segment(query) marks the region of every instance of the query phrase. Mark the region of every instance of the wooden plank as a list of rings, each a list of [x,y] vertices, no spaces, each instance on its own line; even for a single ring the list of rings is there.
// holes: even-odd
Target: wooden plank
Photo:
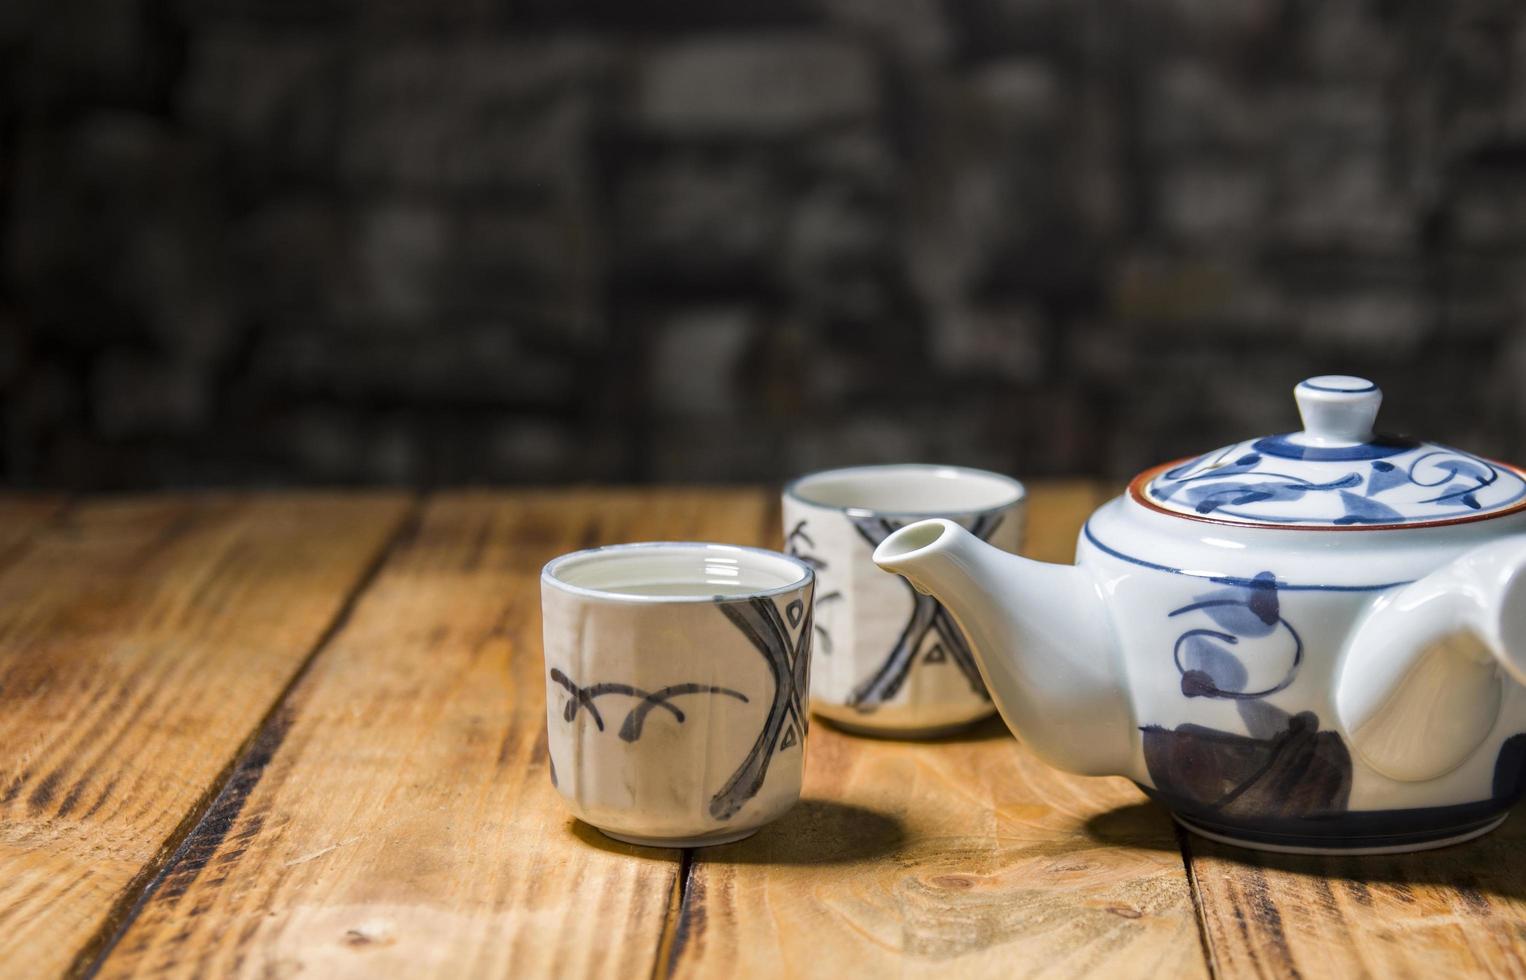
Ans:
[[[177,830],[200,806],[340,611],[407,509],[401,497],[294,496],[265,499],[223,498],[102,502],[79,506],[37,533],[0,578],[0,845],[0,960],[7,976],[54,976],[87,958],[177,841]]]
[[[1526,821],[1517,815],[1488,837],[1451,848],[1406,855],[1351,857],[1284,856],[1237,849],[1187,835],[1187,848],[1211,960],[1221,975],[1236,976],[1325,978],[1362,976],[1395,977],[1526,976]]]
[[[738,844],[694,853],[680,913],[663,965],[681,977],[918,975],[977,976],[1051,975],[1203,976],[1206,966],[1177,838],[1166,816],[1123,779],[1089,779],[1060,773],[1035,760],[995,720],[964,736],[924,744],[855,738],[817,723],[810,734],[805,800],[777,824]],[[1028,553],[1050,560],[1070,560],[1078,528],[1102,497],[1093,484],[1039,484],[1032,488]],[[755,541],[775,543],[778,530],[769,529]]]
[[[351,618],[296,688],[262,748],[215,807],[217,818],[193,833],[188,849],[104,964],[103,975],[512,976],[649,975],[678,876],[679,852],[621,846],[572,821],[548,782],[538,577],[541,564],[558,553],[603,543],[647,538],[754,539],[778,521],[771,496],[752,491],[565,491],[449,496],[430,503],[418,535],[397,550]]]

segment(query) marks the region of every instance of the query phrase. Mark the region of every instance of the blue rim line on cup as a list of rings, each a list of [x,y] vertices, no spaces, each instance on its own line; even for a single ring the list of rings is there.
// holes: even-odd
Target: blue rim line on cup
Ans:
[[[747,546],[695,541],[657,541],[626,543],[596,547],[565,554],[551,560],[541,569],[541,582],[560,591],[584,598],[616,603],[657,604],[685,604],[747,601],[754,598],[784,595],[814,584],[815,574],[811,567],[798,559],[780,552]],[[696,584],[693,594],[649,595],[576,585],[557,576],[562,566],[592,560],[602,555],[610,557],[655,549],[668,549],[672,551],[740,555],[792,567],[801,574],[783,585],[722,595],[702,593],[702,585]]]
[[[850,516],[877,516],[919,519],[924,518],[986,514],[1007,509],[1025,501],[1027,494],[1026,486],[1022,482],[1000,473],[976,468],[952,465],[921,463],[892,463],[843,467],[811,472],[792,479],[783,488],[784,495],[804,505],[841,512]],[[832,477],[846,477],[856,474],[884,474],[893,470],[922,471],[922,475],[941,476],[960,476],[994,480],[1007,485],[1012,490],[1012,496],[1003,502],[980,508],[944,508],[923,510],[885,509],[827,503],[801,494],[798,489],[803,482]]]

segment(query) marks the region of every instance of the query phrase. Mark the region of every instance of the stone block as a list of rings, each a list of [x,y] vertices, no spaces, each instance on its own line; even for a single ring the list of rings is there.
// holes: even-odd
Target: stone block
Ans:
[[[1445,207],[1446,225],[1449,243],[1461,248],[1499,250],[1519,250],[1526,246],[1526,176],[1511,173],[1481,172],[1464,173]]]
[[[303,405],[287,408],[263,428],[268,451],[307,481],[418,485],[429,479],[430,436],[422,422],[405,411],[366,412],[330,405]]]
[[[332,172],[340,121],[340,99],[345,87],[343,46],[320,34],[280,32],[248,28],[215,30],[193,37],[180,93],[181,107],[191,127],[225,145],[230,166],[242,171],[326,175]]]
[[[1286,147],[1280,155],[1272,189],[1274,206],[1271,225],[1278,241],[1302,248],[1337,248],[1369,253],[1410,251],[1421,231],[1423,202],[1414,189],[1401,183],[1381,153],[1375,150],[1342,151],[1300,144]]]
[[[446,271],[448,219],[443,209],[424,203],[389,203],[369,210],[361,216],[356,233],[356,289],[348,315],[352,319],[404,320],[425,318],[439,309],[442,299],[442,281]]]
[[[1493,255],[1472,251],[1462,251],[1438,257],[1436,277],[1440,309],[1440,330],[1448,339],[1484,342],[1512,336],[1517,324],[1526,323],[1526,248],[1516,254]]]
[[[1517,325],[1505,336],[1500,361],[1500,373],[1504,383],[1496,393],[1504,397],[1503,402],[1508,408],[1515,432],[1514,438],[1509,441],[1513,444],[1514,453],[1503,458],[1520,459],[1526,451],[1526,441],[1519,433],[1526,429],[1526,385],[1520,384],[1520,379],[1526,376],[1526,328]]]
[[[1268,214],[1269,179],[1261,169],[1250,165],[1192,163],[1175,167],[1161,174],[1156,182],[1154,204],[1158,223],[1166,236],[1180,243],[1221,248],[1254,242],[1260,237]]]
[[[924,460],[927,440],[920,426],[913,424],[909,412],[892,414],[847,409],[803,417],[784,427],[782,471],[774,476],[781,478],[839,466]]]
[[[140,0],[18,0],[0,7],[4,182],[0,204],[0,387],[9,431],[0,478],[97,486],[256,479],[419,482],[773,478],[826,465],[924,457],[1033,472],[1111,473],[1296,423],[1285,389],[1302,374],[1373,371],[1389,391],[1394,423],[1520,456],[1526,298],[1526,14],[1496,0],[1390,7],[1249,0],[1145,0],[1122,7],[1051,0],[750,0],[701,8],[687,2],[403,0],[212,0],[170,8]]]
[[[989,63],[966,78],[932,84],[920,95],[926,104],[927,131],[914,147],[897,205],[897,218],[908,277],[924,302],[934,309],[951,309],[977,293],[1020,299],[1048,290],[1069,290],[1078,255],[1087,249],[1084,230],[1089,220],[1076,203],[1095,171],[1075,165],[1084,155],[1081,133],[1066,123],[1066,106],[1074,96],[1052,66],[1032,58],[1011,58]]]
[[[701,136],[719,134],[759,137],[773,137],[862,118],[877,110],[881,100],[879,73],[872,57],[865,47],[825,35],[784,33],[749,37],[717,36],[677,42],[654,49],[642,61],[632,82],[629,123],[636,127],[673,136]]]
[[[179,16],[196,29],[214,29],[232,24],[250,25],[258,27],[321,29],[335,31],[348,25],[353,17],[355,5],[347,0],[199,0],[194,3],[181,4],[176,9]]]
[[[1343,82],[1281,86],[1275,100],[1281,133],[1284,139],[1307,145],[1352,151],[1385,149],[1403,129],[1404,119],[1398,112],[1390,85],[1382,83],[1355,83]]]
[[[169,71],[163,39],[149,33],[138,0],[54,0],[35,4],[29,0],[8,0],[4,6],[18,8],[0,16],[0,30],[24,31],[25,40],[17,54],[6,53],[7,84],[16,86],[14,96],[36,116],[45,116],[80,105],[105,104],[120,108],[146,104],[158,95]]]
[[[820,9],[830,22],[852,32],[869,38],[907,62],[918,64],[938,64],[950,57],[954,44],[953,26],[944,5],[937,0],[817,0]]]
[[[331,330],[288,328],[261,339],[254,352],[254,375],[259,387],[282,395],[325,396],[356,404],[388,403],[417,405],[512,406],[565,409],[579,397],[580,363],[574,358],[524,342],[510,323],[467,324],[448,322],[430,325],[413,324],[413,329]]]
[[[530,207],[491,203],[455,208],[449,216],[447,256],[440,271],[442,285],[436,310],[469,319],[507,318],[515,321],[516,329],[554,337],[562,343],[589,345],[603,339],[602,306],[603,244],[598,235],[599,214],[581,202],[569,201]]]
[[[461,35],[470,33],[487,34],[502,28],[511,12],[495,0],[431,0],[422,3],[417,0],[368,0],[352,7],[351,14],[366,32],[388,35],[449,34]]]
[[[1031,383],[1042,379],[1050,350],[1048,322],[1042,311],[1031,304],[993,307],[962,307],[943,311],[929,324],[929,339],[935,366],[945,376],[994,377],[1017,383]]]
[[[221,204],[213,190],[216,179],[203,147],[142,112],[92,112],[74,125],[30,134],[18,153],[17,190],[7,235],[7,270],[11,287],[25,297],[32,316],[49,326],[56,340],[88,349],[105,342],[156,343],[200,358],[224,345],[229,321],[223,287]]]
[[[487,40],[416,41],[386,43],[366,50],[348,80],[339,168],[346,179],[363,184],[441,189],[564,189],[585,177],[593,116],[593,86],[603,77],[604,61],[598,45],[576,39],[534,44]]]
[[[1286,320],[1286,294],[1275,279],[1251,257],[1231,250],[1215,251],[1205,248],[1183,254],[1177,251],[1137,249],[1120,257],[1110,274],[1110,314],[1136,332],[1194,336],[1209,328],[1228,334],[1265,335],[1272,333]]]
[[[11,47],[19,47],[39,29],[39,19],[46,5],[42,0],[13,0],[8,3],[0,6],[0,46]]]
[[[527,419],[502,422],[493,427],[490,440],[486,440],[487,457],[494,472],[521,482],[569,479],[578,468],[573,461],[579,456],[580,446],[586,446],[577,431],[565,424],[550,420]]]
[[[229,230],[228,250],[239,307],[253,318],[266,321],[296,318],[334,320],[342,316],[342,294],[353,295],[356,286],[351,277],[353,236],[341,206],[322,195],[295,195],[288,197],[269,196],[259,208],[241,217]]]
[[[975,0],[948,6],[954,23],[955,58],[975,62],[1018,54],[1039,54],[1064,60],[1075,59],[1087,48],[1089,39],[1082,30],[1086,17],[1086,6],[1064,0]]]
[[[1264,89],[1247,85],[1203,62],[1183,59],[1162,63],[1149,71],[1143,92],[1143,119],[1139,130],[1146,143],[1154,152],[1186,155],[1204,152],[1239,153],[1264,147],[1275,138],[1275,123],[1268,113],[1270,99]]]
[[[1131,379],[1134,357],[1131,345],[1134,340],[1125,324],[1099,316],[1075,320],[1067,324],[1058,332],[1062,361],[1074,366],[1074,377],[1078,386],[1089,390],[1100,387],[1115,389],[1125,387]]]
[[[1302,22],[1295,41],[1300,57],[1299,67],[1314,77],[1337,79],[1390,80],[1404,68],[1404,32],[1378,20],[1381,15],[1374,5],[1355,3],[1314,3],[1303,9]],[[1435,20],[1426,16],[1425,5],[1417,5],[1422,9],[1406,10],[1402,15],[1416,22],[1416,28],[1423,30],[1426,25],[1422,19]]]
[[[595,30],[641,37],[658,35],[670,36],[687,32],[724,32],[742,34],[776,30],[820,22],[815,0],[728,0],[724,3],[697,3],[692,0],[649,0],[635,5],[627,0],[518,0],[504,10],[508,23],[516,30],[545,33],[572,30]]]
[[[458,420],[434,432],[431,449],[432,467],[455,482],[535,484],[629,481],[633,463],[629,435],[624,429],[595,421],[574,422],[566,419],[499,413],[483,413],[473,418]]]
[[[1284,5],[1278,0],[1150,0],[1130,7],[1132,35],[1150,38],[1151,47],[1171,52],[1192,52],[1197,56],[1216,61],[1229,71],[1260,63],[1270,50],[1288,43],[1284,31]]]
[[[91,406],[96,431],[110,439],[163,435],[186,435],[207,429],[213,421],[213,402],[210,389],[211,378],[194,364],[125,351],[107,351],[98,359],[93,372]]]
[[[846,183],[863,192],[892,196],[900,191],[902,162],[892,134],[870,122],[835,127],[791,144],[790,169],[805,181],[836,181]]]
[[[1509,32],[1509,62],[1513,69],[1502,93],[1504,104],[1503,131],[1516,142],[1526,138],[1526,75],[1521,70],[1521,66],[1526,64],[1526,16],[1519,16]]]
[[[697,149],[664,150],[632,162],[617,180],[613,262],[619,267],[669,280],[765,273],[771,261],[787,215],[783,204],[783,190],[768,158],[736,148],[708,151]]]
[[[1007,58],[989,62],[972,72],[967,81],[969,98],[974,102],[973,109],[984,117],[984,124],[992,125],[1007,138],[1064,123],[1069,94],[1054,65],[1043,58]]]
[[[881,313],[881,304],[875,296],[864,297],[868,303],[852,301],[852,293],[872,290],[886,263],[893,260],[893,217],[886,202],[871,194],[861,193],[845,180],[822,181],[796,195],[791,205],[781,251],[782,271],[795,296],[813,309],[836,309],[867,318]]]
[[[646,360],[648,367],[647,392],[658,415],[720,419],[734,418],[742,413],[756,379],[749,376],[747,360],[760,326],[755,316],[746,308],[726,307],[685,311],[660,320],[649,327]]]
[[[1402,286],[1353,288],[1346,291],[1310,296],[1296,305],[1294,315],[1300,340],[1311,351],[1357,351],[1367,359],[1400,360],[1415,355],[1437,324],[1437,313],[1416,286]]]
[[[655,482],[691,482],[721,484],[743,482],[762,482],[780,479],[777,447],[781,441],[793,438],[801,429],[811,424],[808,420],[769,420],[752,418],[732,423],[695,419],[681,425],[658,424],[649,435],[650,456],[646,461],[649,478]]]

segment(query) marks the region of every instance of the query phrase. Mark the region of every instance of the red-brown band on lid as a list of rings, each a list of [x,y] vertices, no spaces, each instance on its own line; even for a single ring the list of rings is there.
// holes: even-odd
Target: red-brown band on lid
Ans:
[[[1167,516],[1216,525],[1270,530],[1333,531],[1341,532],[1406,530],[1468,524],[1500,518],[1526,511],[1526,498],[1506,508],[1475,514],[1440,519],[1390,523],[1351,523],[1347,524],[1319,523],[1274,523],[1256,520],[1239,520],[1177,510],[1162,506],[1149,498],[1145,490],[1155,478],[1168,471],[1191,462],[1199,457],[1183,457],[1147,469],[1136,475],[1128,485],[1127,494],[1133,501],[1150,510]],[[1492,465],[1508,472],[1526,484],[1526,469],[1494,460],[1486,460]]]

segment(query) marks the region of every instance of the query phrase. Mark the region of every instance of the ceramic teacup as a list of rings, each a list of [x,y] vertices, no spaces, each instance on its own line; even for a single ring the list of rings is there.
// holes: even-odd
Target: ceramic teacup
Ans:
[[[546,564],[541,575],[549,753],[553,781],[574,815],[614,838],[636,844],[683,847],[725,843],[746,837],[790,808],[800,797],[807,719],[804,701],[809,682],[814,574],[806,563],[773,551],[707,543],[645,543],[598,548],[565,555]]]
[[[1016,480],[986,471],[942,465],[900,464],[833,469],[802,476],[785,486],[782,508],[786,551],[815,568],[818,579],[814,625],[817,655],[812,673],[811,699],[814,710],[838,725],[856,732],[901,737],[933,737],[988,717],[995,710],[963,634],[945,609],[933,598],[917,593],[907,582],[876,567],[871,557],[877,544],[903,525],[932,516],[951,519],[998,547],[1015,553],[1022,542],[1026,489]]]

